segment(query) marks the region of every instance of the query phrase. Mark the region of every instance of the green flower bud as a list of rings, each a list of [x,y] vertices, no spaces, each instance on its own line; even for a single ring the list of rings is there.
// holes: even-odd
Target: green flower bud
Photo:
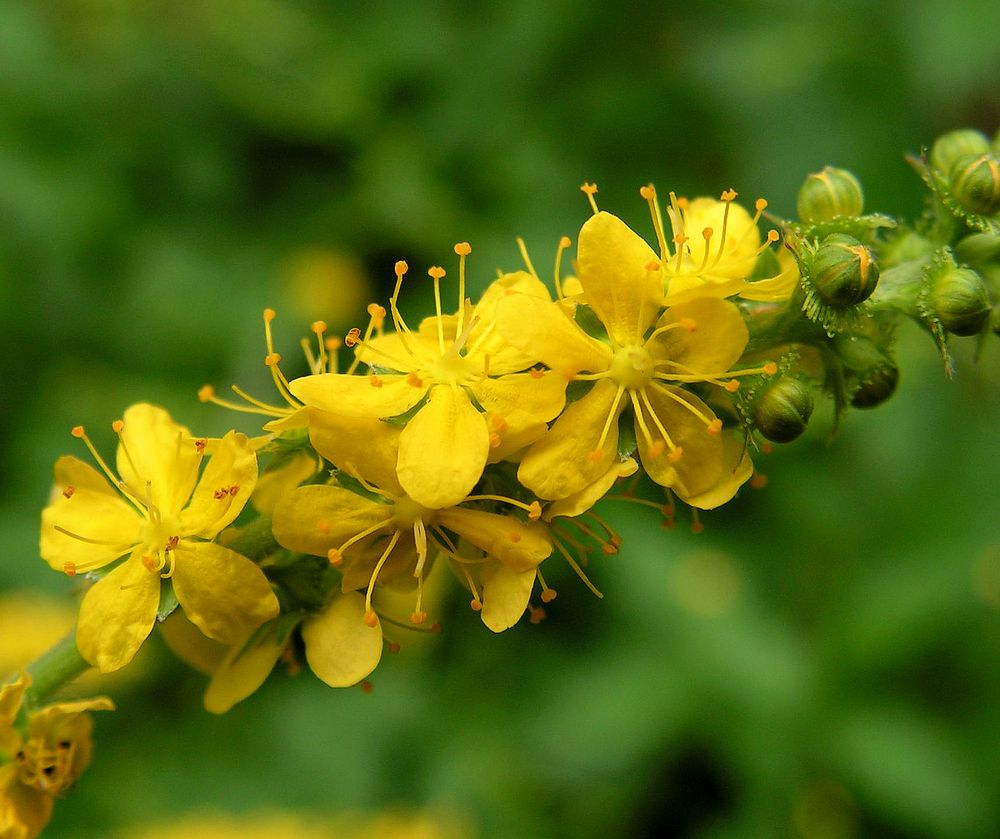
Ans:
[[[840,217],[860,215],[863,209],[863,193],[860,183],[854,175],[846,170],[828,166],[820,172],[809,174],[799,190],[797,201],[797,212],[801,221],[812,224],[822,223]]]
[[[956,243],[954,250],[956,257],[963,262],[978,265],[987,263],[1000,257],[1000,234],[994,233],[978,232],[966,236]]]
[[[994,305],[991,312],[989,321],[990,323],[990,328],[994,334],[1000,336],[1000,303]]]
[[[933,311],[947,331],[960,336],[971,336],[979,333],[990,315],[991,305],[988,291],[981,277],[973,270],[966,268],[955,268],[940,276],[931,288],[928,300]]]
[[[800,436],[805,429],[812,414],[814,403],[812,390],[806,382],[794,377],[786,377],[773,384],[763,395],[757,405],[754,417],[756,425],[761,434],[771,442],[780,443],[789,442]]]
[[[886,360],[868,370],[860,377],[858,386],[851,399],[851,404],[858,408],[870,408],[878,406],[888,400],[894,392],[898,383],[899,375],[898,367]]]
[[[868,298],[875,289],[879,276],[879,269],[871,252],[857,239],[847,234],[830,234],[823,240],[812,261],[810,279],[814,291],[823,303],[836,307],[841,307],[859,304]]]
[[[950,172],[951,187],[954,197],[962,207],[974,213],[986,215],[991,215],[1000,209],[1000,157],[990,154],[960,156],[954,163]]]
[[[990,152],[990,145],[988,139],[979,131],[972,129],[958,129],[940,136],[933,143],[929,157],[931,165],[940,172],[945,173],[950,172],[956,160],[965,155],[980,155]]]

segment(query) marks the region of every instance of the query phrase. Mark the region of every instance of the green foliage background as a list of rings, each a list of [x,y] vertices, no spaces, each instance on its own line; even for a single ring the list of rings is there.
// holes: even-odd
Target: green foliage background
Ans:
[[[729,185],[790,215],[800,179],[828,162],[853,169],[865,184],[869,209],[915,216],[922,187],[901,158],[953,126],[994,131],[1000,121],[1000,6],[993,2],[746,2],[640,5],[627,14],[606,2],[349,4],[302,0],[149,0],[24,0],[0,5],[0,586],[71,592],[37,557],[37,523],[57,454],[79,452],[67,429],[83,422],[110,452],[110,423],[130,401],[154,400],[203,433],[220,433],[234,419],[194,399],[200,384],[238,381],[267,394],[259,311],[274,305],[287,359],[310,320],[322,317],[341,328],[358,323],[364,310],[338,311],[339,283],[366,276],[379,298],[398,257],[417,267],[449,262],[454,241],[473,242],[472,269],[481,288],[499,267],[519,267],[514,236],[524,236],[539,268],[590,213],[576,186],[596,180],[601,205],[646,231],[638,186],[650,180],[684,194],[718,193]],[[770,484],[706,518],[706,533],[664,532],[647,512],[608,502],[604,511],[626,535],[622,554],[591,566],[605,599],[597,602],[569,573],[549,571],[560,593],[544,623],[495,636],[457,604],[440,641],[383,661],[372,693],[328,690],[308,674],[275,682],[221,719],[200,710],[204,679],[178,665],[155,639],[137,680],[111,689],[122,710],[99,721],[96,761],[45,835],[78,839],[123,835],[127,824],[161,822],[203,805],[240,811],[274,806],[316,812],[426,806],[459,813],[490,837],[992,837],[1000,823],[1000,480],[1000,342],[991,337],[976,363],[969,341],[959,349],[958,380],[947,382],[930,339],[915,328],[901,330],[899,395],[875,413],[854,412],[831,443],[829,412],[819,414],[806,438],[758,461]],[[319,249],[336,256],[331,293],[307,295],[288,280],[298,259]]]

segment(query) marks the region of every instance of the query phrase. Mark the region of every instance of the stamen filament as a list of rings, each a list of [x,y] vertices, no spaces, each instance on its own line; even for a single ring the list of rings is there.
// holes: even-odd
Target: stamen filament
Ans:
[[[655,188],[652,184],[640,188],[640,195],[646,200],[649,207],[655,233],[659,247],[661,263],[666,263],[669,258],[669,253],[665,236],[662,217]]]
[[[378,575],[399,540],[401,535],[401,531],[396,530],[391,538],[389,543],[376,564],[369,582],[366,594],[366,616],[373,613],[371,602],[372,595]]]
[[[554,539],[553,544],[561,554],[573,570],[581,580],[596,597],[603,600],[603,595],[594,585],[589,579],[580,566],[558,539]]]
[[[376,533],[392,523],[391,517],[387,517],[384,521],[372,525],[360,532],[356,534],[343,543],[336,551],[342,555],[344,551],[351,546]],[[396,530],[393,539],[393,545],[397,539],[400,531]]]
[[[658,383],[650,383],[654,386],[661,392],[668,397],[679,404],[701,420],[708,426],[712,426],[718,420],[710,420],[705,414],[692,404],[685,399],[679,396],[667,387],[659,386]]]
[[[538,279],[538,275],[531,261],[523,238],[517,237],[516,241],[523,260],[530,274]]]
[[[557,299],[564,299],[561,282],[561,262],[564,251],[571,246],[571,241],[568,237],[564,236],[559,239],[554,266],[554,283]]]
[[[114,486],[118,488],[125,498],[132,503],[141,514],[146,514],[146,509],[140,500],[134,495],[121,478],[115,475],[95,447],[82,426],[77,426],[72,429],[73,436],[81,438],[105,475]]]
[[[491,494],[480,494],[466,497],[465,501],[495,501],[512,505],[521,509],[527,512],[532,521],[537,520],[540,516],[540,505],[537,500],[529,504],[510,497]]]
[[[625,389],[624,385],[619,385],[604,425],[595,450],[588,455],[593,460],[598,460],[602,457],[603,451],[610,429],[612,422],[617,419],[619,413],[619,404],[622,396]],[[596,455],[596,457],[591,456]]]
[[[459,256],[459,286],[458,309],[458,318],[456,328],[456,333],[461,334],[464,326],[465,308],[466,282],[465,264],[466,258],[471,252],[471,246],[466,241],[455,245],[454,250]]]
[[[445,353],[445,342],[443,322],[443,312],[441,303],[440,286],[440,281],[445,275],[444,269],[437,267],[433,267],[428,270],[428,274],[433,278],[434,284],[434,293],[439,350],[442,355]]]

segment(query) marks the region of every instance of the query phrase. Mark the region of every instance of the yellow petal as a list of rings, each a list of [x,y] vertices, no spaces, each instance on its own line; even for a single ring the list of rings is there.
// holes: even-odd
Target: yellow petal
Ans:
[[[227,644],[235,643],[264,622],[278,615],[279,604],[269,582],[259,567],[242,555],[216,544],[182,540],[174,550],[173,585],[177,598],[187,617],[211,638]]]
[[[782,272],[772,277],[748,283],[739,295],[744,299],[765,302],[775,302],[789,299],[801,280],[797,265],[793,261],[791,265],[787,266]]]
[[[429,400],[408,423],[401,434],[397,468],[399,483],[408,496],[424,507],[437,509],[455,505],[468,496],[481,476],[489,455],[489,434],[484,416],[472,405],[464,389],[454,386],[441,385],[432,387]]]
[[[486,412],[487,425],[491,434],[491,447],[488,460],[492,463],[509,457],[542,437],[547,429],[546,423],[556,417],[565,406],[565,390],[568,383],[564,376],[552,371],[537,371],[533,373],[510,374],[496,379],[484,379],[470,386],[473,395]]]
[[[467,357],[478,367],[483,366],[486,356],[489,356],[489,369],[493,375],[520,371],[529,367],[538,360],[537,356],[508,342],[497,326],[497,314],[499,302],[516,294],[535,298],[542,302],[549,302],[551,298],[548,289],[538,278],[523,271],[503,275],[492,282],[482,294],[472,313],[474,323],[467,340]]]
[[[290,384],[291,393],[306,405],[343,416],[376,418],[397,416],[406,412],[420,401],[426,392],[426,387],[415,387],[407,382],[406,377],[398,375],[380,375],[376,377],[329,373],[308,376],[293,380]]]
[[[613,340],[620,345],[640,343],[644,334],[657,317],[662,306],[662,279],[659,270],[649,270],[651,265],[659,266],[660,260],[647,243],[618,218],[606,212],[600,212],[589,219],[582,227],[578,243],[578,275],[588,303],[604,324]]]
[[[0,827],[3,839],[34,839],[39,836],[50,820],[53,808],[53,796],[20,782],[16,764],[12,763],[0,767]]]
[[[663,486],[672,487],[679,493],[694,496],[711,488],[720,477],[722,466],[722,447],[721,434],[708,432],[708,424],[716,417],[708,406],[692,393],[672,386],[651,386],[644,391],[660,424],[666,431],[674,445],[681,448],[682,454],[675,463],[670,460],[668,446],[654,454],[637,423],[636,430],[640,460],[645,471],[655,482]],[[652,433],[654,442],[659,442],[661,437],[654,422],[644,409],[644,417],[647,429]]]
[[[617,419],[625,405],[623,396],[617,396],[617,386],[609,380],[602,379],[583,397],[569,405],[544,437],[530,448],[522,460],[518,473],[518,480],[540,498],[548,500],[560,499],[579,492],[605,474],[615,460],[618,436]],[[593,460],[589,456],[597,449],[603,427],[614,413],[599,459]]]
[[[331,548],[338,548],[350,538],[379,524],[390,524],[393,513],[392,506],[379,503],[340,487],[324,485],[309,485],[296,488],[285,496],[276,507],[272,523],[273,534],[278,543],[290,550],[324,557]]]
[[[705,510],[714,509],[731,500],[739,489],[753,475],[753,464],[744,441],[727,434],[723,441],[723,459],[722,468],[719,478],[711,488],[695,495],[691,495],[675,490],[678,497],[690,506]]]
[[[112,711],[116,709],[114,702],[106,696],[100,696],[85,699],[55,703],[44,707],[32,713],[29,720],[29,732],[33,734],[42,734],[56,729],[80,714],[95,711]]]
[[[439,524],[453,531],[483,551],[490,557],[518,570],[531,570],[550,555],[553,548],[547,527],[536,522],[523,522],[508,516],[477,510],[456,507],[440,511],[436,518]]]
[[[186,536],[198,536],[210,539],[235,520],[249,499],[257,481],[257,458],[249,439],[242,433],[231,431],[224,436],[209,460],[187,508],[181,513],[181,533]]]
[[[499,633],[515,625],[526,610],[536,575],[534,569],[520,571],[499,563],[488,577],[484,578],[482,596],[483,607],[481,613],[483,623],[494,632]]]
[[[605,474],[582,490],[569,497],[556,501],[547,507],[543,515],[544,520],[550,521],[556,517],[574,517],[580,515],[593,507],[611,488],[621,478],[630,476],[638,472],[639,464],[630,456],[623,461],[616,462]]]
[[[0,686],[0,727],[10,726],[18,715],[24,694],[31,683],[31,677],[25,672],[21,672],[16,681]]]
[[[317,452],[340,469],[359,475],[369,482],[393,495],[403,495],[396,476],[396,465],[402,426],[370,418],[346,417],[311,409],[309,415],[309,428],[310,440]]]
[[[117,454],[117,470],[136,498],[145,499],[148,482],[153,504],[165,513],[176,514],[184,507],[196,483],[201,458],[188,428],[175,423],[164,409],[145,403],[130,406],[123,415],[123,426]]]
[[[118,496],[82,487],[69,497],[59,495],[58,500],[43,510],[40,540],[40,553],[53,569],[64,572],[67,562],[76,565],[80,571],[101,567],[126,553],[140,541],[143,520],[131,505]]]
[[[86,594],[81,604],[77,630],[77,645],[84,659],[104,673],[119,669],[130,662],[149,634],[155,621],[160,591],[160,575],[145,568],[141,561],[142,549],[138,548],[128,559],[97,582]]]
[[[498,334],[505,340],[532,358],[541,362],[568,378],[579,371],[602,372],[609,368],[613,353],[607,345],[589,336],[571,319],[560,305],[527,295],[514,294],[501,300],[497,307],[496,321]]]
[[[183,610],[177,609],[157,625],[159,633],[170,650],[185,663],[202,674],[209,676],[214,673],[229,651],[229,647],[204,635],[184,614]]]
[[[277,463],[272,462],[259,476],[251,499],[254,509],[265,515],[271,515],[279,500],[305,480],[315,475],[321,467],[320,463],[314,455],[304,450],[300,450]]]
[[[262,630],[247,647],[247,640],[233,645],[213,675],[203,699],[204,708],[211,713],[219,714],[227,712],[231,707],[254,693],[267,679],[285,648],[285,643],[278,643],[273,633]]]
[[[402,335],[392,332],[370,338],[365,347],[358,347],[358,357],[362,363],[379,369],[396,371],[400,373],[406,373],[417,370],[431,362],[440,355],[436,331],[433,337],[424,334],[424,323],[419,332]]]
[[[104,475],[84,461],[72,456],[62,456],[56,462],[54,468],[55,488],[60,493],[68,487],[72,487],[76,490],[85,489],[119,497],[119,493],[113,488]]]
[[[336,594],[323,611],[303,622],[302,635],[306,648],[306,658],[313,672],[330,687],[347,687],[358,683],[372,672],[380,661],[383,645],[381,626],[370,627],[365,622],[365,597],[354,592],[345,594]]]
[[[693,329],[678,325],[668,329],[649,342],[648,347],[655,358],[670,361],[671,365],[658,365],[658,371],[687,377],[679,381],[697,381],[698,376],[709,378],[726,373],[741,357],[749,338],[749,333],[738,308],[728,301],[712,297],[701,297],[669,308],[657,323],[657,329],[687,321],[693,323]]]

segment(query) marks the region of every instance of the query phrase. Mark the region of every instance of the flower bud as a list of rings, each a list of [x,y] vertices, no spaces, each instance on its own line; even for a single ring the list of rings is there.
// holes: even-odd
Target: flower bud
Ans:
[[[856,305],[867,299],[875,289],[879,276],[878,266],[871,252],[857,239],[847,234],[831,234],[823,240],[813,260],[810,278],[815,293],[825,304],[837,307]]]
[[[1000,209],[1000,157],[990,154],[960,156],[954,163],[950,171],[951,189],[955,199],[964,208],[974,213],[991,215]]]
[[[948,271],[936,280],[930,290],[929,301],[932,310],[947,331],[960,336],[971,336],[979,333],[990,315],[991,305],[988,292],[982,278],[973,270],[966,268],[955,268]]]
[[[799,190],[797,201],[797,212],[801,221],[812,224],[825,222],[840,217],[860,215],[863,209],[863,193],[860,183],[854,175],[846,170],[828,166],[820,172],[809,174]]]
[[[940,172],[949,173],[957,159],[965,155],[980,155],[990,152],[990,145],[985,135],[975,129],[958,129],[942,135],[935,140],[932,146],[929,158],[931,165]]]
[[[886,360],[870,369],[859,379],[859,384],[852,397],[851,404],[858,408],[870,408],[878,406],[888,400],[894,392],[898,383],[899,375],[898,367]]]
[[[812,414],[814,403],[812,390],[806,382],[794,377],[786,377],[773,384],[763,395],[757,405],[754,417],[757,428],[767,440],[777,443],[789,442],[800,436],[805,429]]]
[[[977,232],[966,236],[956,243],[954,249],[955,255],[960,261],[977,265],[984,264],[996,260],[1000,255],[1000,234],[992,232]]]

